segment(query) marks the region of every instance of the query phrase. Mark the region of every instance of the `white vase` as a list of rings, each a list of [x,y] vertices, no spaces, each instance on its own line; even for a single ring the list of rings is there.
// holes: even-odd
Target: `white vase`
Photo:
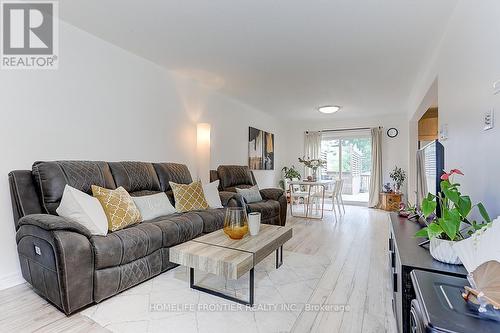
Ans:
[[[248,214],[248,221],[249,231],[251,236],[255,236],[259,233],[261,221],[261,213],[257,212],[252,212]]]
[[[312,181],[315,182],[318,180],[317,171],[317,169],[313,168],[312,169]]]
[[[462,264],[457,254],[453,248],[454,241],[445,240],[434,237],[430,239],[430,253],[433,258],[439,261],[450,264],[456,264],[454,265]]]

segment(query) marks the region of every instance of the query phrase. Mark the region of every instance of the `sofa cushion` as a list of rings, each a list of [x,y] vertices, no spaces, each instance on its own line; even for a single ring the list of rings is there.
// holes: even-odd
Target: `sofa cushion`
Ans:
[[[160,229],[153,224],[146,224],[142,223],[137,225],[111,233],[106,236],[93,236],[90,240],[94,250],[94,257],[96,269],[118,266],[131,262],[144,257],[152,253],[162,247],[162,233]]]
[[[87,194],[91,194],[91,185],[97,185],[103,187],[112,189],[116,188],[109,166],[106,162],[94,161],[53,161],[51,162],[34,162],[32,169],[32,173],[35,180],[38,192],[40,196],[42,205],[46,213],[55,215],[63,194],[65,185],[69,185]]]
[[[158,250],[144,257],[126,264],[118,266],[95,270],[94,275],[94,290],[93,294],[95,302],[99,302],[118,293],[142,282],[152,277],[161,273],[163,262],[162,254],[164,249],[158,249]]]
[[[160,183],[160,187],[162,191],[166,192],[171,191],[171,188],[169,182],[172,182],[180,184],[188,184],[192,183],[192,179],[191,175],[187,166],[183,164],[173,163],[153,163],[153,166],[157,174]]]
[[[193,212],[202,218],[203,222],[203,233],[209,233],[223,228],[225,213],[226,209],[222,208],[218,209],[209,209],[202,211],[197,211]]]
[[[122,186],[127,192],[146,191],[160,191],[160,184],[155,170],[152,163],[140,162],[110,162],[108,163],[115,181],[116,187]]]
[[[179,213],[142,222],[141,224],[152,224],[158,227],[162,233],[162,247],[170,247],[190,240],[202,234],[203,230],[203,221],[200,216],[193,212],[186,213]]]
[[[254,178],[253,180],[252,174],[248,166],[228,165],[222,165],[217,168],[218,175],[221,182],[221,188],[226,191],[229,190],[234,191],[235,187],[243,188],[247,188],[255,185]]]
[[[279,201],[271,200],[263,200],[263,201],[247,204],[251,212],[260,212],[262,220],[265,220],[274,217],[278,216],[279,218],[280,209],[280,205]]]

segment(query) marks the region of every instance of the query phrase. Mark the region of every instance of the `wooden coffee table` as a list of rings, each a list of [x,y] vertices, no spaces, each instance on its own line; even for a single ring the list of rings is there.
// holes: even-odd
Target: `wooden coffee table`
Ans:
[[[221,230],[216,231],[179,245],[170,248],[169,255],[170,261],[190,268],[190,287],[217,296],[246,305],[253,306],[254,302],[254,267],[272,252],[276,252],[276,268],[280,267],[283,262],[283,244],[292,237],[292,228],[262,224],[258,236],[247,235],[240,240],[232,240]],[[249,299],[245,300],[227,295],[218,291],[194,284],[194,269],[214,274],[231,279],[238,279],[246,273],[250,272],[249,283]]]

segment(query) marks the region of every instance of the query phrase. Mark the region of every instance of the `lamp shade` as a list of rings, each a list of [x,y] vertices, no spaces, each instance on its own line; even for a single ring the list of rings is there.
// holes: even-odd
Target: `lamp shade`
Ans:
[[[210,162],[210,143],[211,129],[211,125],[207,123],[197,123],[197,154],[196,158],[197,162],[197,174],[198,178],[205,184],[209,182]]]

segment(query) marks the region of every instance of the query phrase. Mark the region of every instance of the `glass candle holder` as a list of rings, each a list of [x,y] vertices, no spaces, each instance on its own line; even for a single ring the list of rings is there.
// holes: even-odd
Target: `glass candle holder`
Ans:
[[[242,208],[238,207],[230,207],[232,208],[227,208],[225,216],[223,232],[232,239],[236,239],[237,240],[242,238],[249,232],[248,225],[248,220],[246,210]]]

